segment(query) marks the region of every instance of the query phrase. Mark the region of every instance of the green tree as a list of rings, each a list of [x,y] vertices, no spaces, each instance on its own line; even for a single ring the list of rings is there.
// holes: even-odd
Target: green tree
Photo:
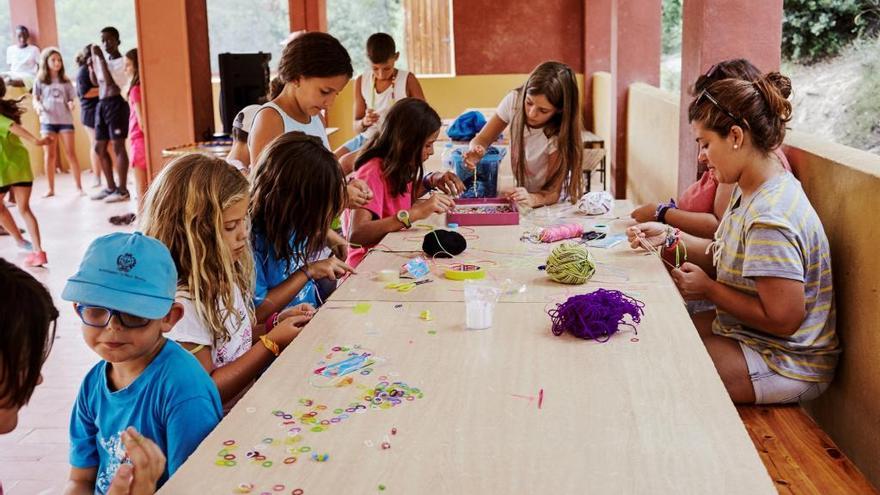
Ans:
[[[682,0],[663,0],[662,5],[662,52],[664,55],[677,53],[681,51],[682,28]]]
[[[281,44],[290,34],[288,0],[207,0],[207,8],[209,28],[210,52],[212,72],[218,73],[218,54],[223,53],[250,53],[263,52],[272,54],[271,68],[276,69],[283,48]]]
[[[880,24],[880,4],[875,0],[784,0],[784,11],[782,52],[785,57],[791,60],[809,63],[838,54],[840,50],[862,33],[869,34],[875,32]]]
[[[400,56],[397,67],[403,69],[407,68],[405,51],[404,12],[401,0],[327,0],[327,11],[328,31],[338,39],[348,51],[351,57],[356,76],[369,68],[369,63],[366,57],[365,48],[367,38],[372,34],[378,32],[384,32],[390,34],[395,40]]]
[[[9,9],[9,2],[0,0],[0,72],[6,71],[8,68],[6,60],[6,49],[13,41],[12,28]]]
[[[100,44],[102,27],[114,26],[120,33],[120,51],[124,53],[137,45],[136,25],[133,0],[55,0],[59,46],[68,74],[75,75],[75,57],[86,44]]]

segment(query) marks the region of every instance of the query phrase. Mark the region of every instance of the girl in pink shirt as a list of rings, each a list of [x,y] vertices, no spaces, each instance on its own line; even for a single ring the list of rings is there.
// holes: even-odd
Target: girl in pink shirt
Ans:
[[[345,230],[354,248],[349,252],[348,265],[357,266],[370,248],[380,242],[386,234],[408,228],[415,222],[426,218],[434,213],[444,213],[455,205],[451,195],[455,195],[464,190],[464,186],[460,179],[452,172],[424,174],[423,162],[433,155],[433,147],[442,123],[436,111],[425,102],[415,98],[404,98],[395,103],[389,111],[380,134],[358,158],[355,164],[355,177],[366,182],[374,196],[359,208],[346,212]],[[442,190],[423,200],[414,201],[432,189]]]

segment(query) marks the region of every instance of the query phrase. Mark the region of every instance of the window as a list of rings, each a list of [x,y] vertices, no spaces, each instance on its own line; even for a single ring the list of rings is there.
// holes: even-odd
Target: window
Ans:
[[[6,59],[6,50],[13,42],[11,21],[10,17],[9,2],[0,0],[0,28],[3,28],[0,31],[0,72],[4,72],[8,70],[8,67]]]
[[[137,38],[134,0],[117,0],[109,2],[105,0],[56,0],[56,18],[60,49],[68,77],[75,78],[77,66],[75,60],[78,53],[88,44],[101,44],[101,29],[110,26],[115,27],[120,33],[120,51],[123,55],[129,50],[137,46]]]
[[[275,71],[283,47],[281,43],[289,36],[289,0],[252,0],[245,2],[238,0],[207,0],[207,9],[209,28],[210,58],[212,73],[218,73],[218,54],[223,53],[271,53],[272,57],[270,65]]]
[[[373,33],[382,32],[390,34],[395,40],[400,56],[397,67],[422,75],[431,74],[452,74],[451,0],[327,0],[327,13],[328,31],[340,40],[351,56],[356,76],[369,69],[369,62],[366,57],[365,48],[367,38]]]

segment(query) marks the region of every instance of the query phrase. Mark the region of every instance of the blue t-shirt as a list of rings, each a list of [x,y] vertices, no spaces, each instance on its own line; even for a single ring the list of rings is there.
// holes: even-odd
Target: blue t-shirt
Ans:
[[[166,340],[162,349],[140,375],[124,389],[112,392],[107,381],[108,363],[103,361],[94,366],[85,377],[72,412],[70,427],[70,462],[73,467],[86,469],[98,467],[95,494],[105,494],[121,462],[126,462],[121,434],[130,425],[157,444],[167,458],[166,469],[158,483],[160,487],[183,463],[222,418],[222,407],[216,385],[196,359],[174,341]]]
[[[252,239],[256,277],[254,300],[255,307],[263,303],[270,289],[279,285],[302,266],[301,262],[295,259],[288,262],[275,256],[274,250],[268,243],[263,235],[255,232]],[[309,280],[295,297],[286,307],[293,306],[302,303],[309,303],[316,307],[318,306],[317,289],[315,283]],[[294,252],[298,252],[296,248],[291,242]]]

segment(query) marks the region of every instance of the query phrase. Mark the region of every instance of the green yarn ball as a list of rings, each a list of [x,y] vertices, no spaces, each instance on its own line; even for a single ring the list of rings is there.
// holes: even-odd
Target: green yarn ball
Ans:
[[[595,274],[596,267],[592,256],[584,245],[580,244],[562,243],[552,251],[546,263],[546,271],[551,280],[560,283],[578,285],[586,282]]]

